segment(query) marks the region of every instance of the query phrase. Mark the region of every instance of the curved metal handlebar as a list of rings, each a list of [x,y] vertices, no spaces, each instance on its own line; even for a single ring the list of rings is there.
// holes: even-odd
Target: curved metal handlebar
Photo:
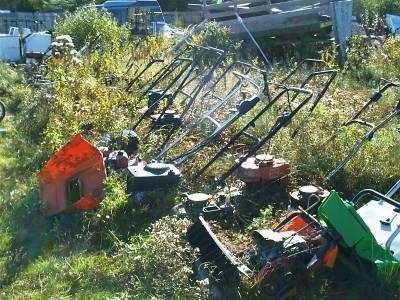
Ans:
[[[301,61],[296,67],[292,69],[289,73],[281,82],[282,83],[286,82],[289,78],[290,78],[299,70],[301,66],[305,65],[307,63],[316,63],[320,64],[324,66],[326,65],[326,62],[322,60],[314,59],[305,59]]]
[[[361,191],[351,200],[351,204],[356,205],[358,201],[367,196],[374,196],[381,200],[382,200],[400,209],[400,203],[392,199],[391,198],[376,191],[371,189],[366,189]]]
[[[382,78],[381,77],[380,82],[385,82],[386,84],[382,87],[381,87],[376,91],[375,91],[369,99],[364,105],[351,119],[344,123],[344,127],[355,123],[361,123],[359,122],[354,122],[371,104],[376,102],[380,100],[382,96],[388,89],[393,88],[400,88],[400,82],[395,82]]]
[[[308,102],[313,96],[313,92],[307,89],[294,87],[286,87],[282,86],[283,90],[270,101],[267,104],[264,108],[237,133],[229,141],[196,175],[198,177],[208,168],[249,128],[275,103],[287,92],[292,91],[304,94],[306,98],[294,109],[290,113],[277,117],[275,124],[271,128],[265,137],[261,139],[249,149],[243,158],[243,161],[236,163],[227,170],[209,189],[212,189],[224,182],[245,160],[253,155],[264,145],[278,133],[280,129],[288,125],[291,120]]]
[[[256,80],[255,80],[249,76],[236,71],[233,71],[232,74],[236,76],[239,79],[245,80],[246,81],[253,85],[258,91],[259,94],[261,92],[261,88],[259,84],[258,84]]]
[[[350,154],[340,162],[338,166],[332,171],[327,174],[324,179],[324,183],[325,182],[329,180],[341,169],[356,155],[363,145],[363,144],[372,139],[375,133],[386,125],[394,118],[400,115],[400,100],[399,102],[393,112],[392,112],[387,116],[377,125],[372,128],[361,140],[352,150]]]
[[[224,50],[214,47],[208,46],[204,46],[195,44],[188,42],[186,42],[187,45],[194,48],[202,49],[208,51],[213,51],[219,54],[224,54],[225,52]]]

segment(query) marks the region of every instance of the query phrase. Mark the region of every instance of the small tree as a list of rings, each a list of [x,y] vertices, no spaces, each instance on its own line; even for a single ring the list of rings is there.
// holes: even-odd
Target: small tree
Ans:
[[[74,13],[68,13],[63,17],[57,19],[55,26],[55,35],[70,35],[73,39],[75,46],[79,49],[86,43],[91,43],[95,42],[103,48],[111,46],[113,47],[129,39],[129,28],[126,26],[119,26],[115,20],[111,17],[110,13],[105,10],[98,10],[93,6],[79,7]]]

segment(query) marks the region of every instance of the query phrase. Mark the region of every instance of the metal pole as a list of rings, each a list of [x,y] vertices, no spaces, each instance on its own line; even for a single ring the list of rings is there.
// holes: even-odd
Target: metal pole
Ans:
[[[247,33],[252,41],[255,45],[262,57],[264,61],[270,69],[272,66],[269,60],[266,55],[257,42],[254,37],[249,30],[236,10],[237,9],[237,5],[235,0],[235,14],[238,21]]]
[[[397,192],[400,187],[400,179],[385,195],[386,196],[390,198]]]

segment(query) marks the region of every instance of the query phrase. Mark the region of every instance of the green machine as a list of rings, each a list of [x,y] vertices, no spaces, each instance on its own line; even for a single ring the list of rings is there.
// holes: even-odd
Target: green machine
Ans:
[[[363,190],[356,195],[351,201],[343,200],[336,191],[332,191],[328,197],[323,202],[318,210],[318,215],[323,225],[335,231],[339,237],[338,242],[342,247],[349,248],[353,248],[360,257],[379,266],[400,263],[400,203],[390,197],[400,188],[400,181],[385,195],[370,189]],[[361,203],[366,197],[370,200],[356,209],[357,205]]]

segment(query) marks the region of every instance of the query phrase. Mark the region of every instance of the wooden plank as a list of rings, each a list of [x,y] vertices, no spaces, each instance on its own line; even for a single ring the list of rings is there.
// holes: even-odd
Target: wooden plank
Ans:
[[[282,13],[283,14],[273,14],[265,16],[248,17],[244,20],[254,36],[262,36],[281,35],[316,31],[320,29],[320,24],[318,10],[314,9],[315,10],[310,10],[306,13],[298,11]],[[220,21],[222,25],[230,27],[232,34],[241,38],[246,38],[246,35],[239,23],[235,20]]]
[[[333,1],[331,0],[295,0],[284,2],[275,3],[271,4],[267,4],[267,0],[239,0],[235,1],[230,1],[219,4],[206,5],[205,10],[217,10],[225,8],[234,7],[236,3],[237,5],[250,4],[270,5],[271,7],[285,9],[290,9],[291,6],[301,5],[306,6],[315,4],[320,3],[328,3]]]
[[[288,10],[284,10],[273,7],[269,5],[262,5],[264,6],[250,7],[252,8],[242,9],[238,9],[237,11],[239,15],[250,14],[261,14],[264,12],[265,14],[272,13],[272,8],[279,10],[283,12],[299,10],[304,9],[312,9],[317,7],[321,7],[318,5],[302,6],[296,7],[292,7],[292,9]],[[235,13],[235,12],[234,8],[227,8],[230,9],[223,12],[220,12],[216,13],[210,12],[206,14],[208,19],[215,19],[229,17],[234,17]],[[322,5],[324,5],[328,6],[330,0],[326,0]]]
[[[294,3],[289,6],[282,4],[261,5],[254,7],[248,7],[247,9],[239,8],[238,7],[237,11],[240,15],[244,14],[259,13],[266,12],[266,13],[270,12],[274,9],[284,11],[291,11],[300,9],[306,7],[321,7],[321,12],[329,10],[331,0],[322,0],[318,1],[312,0],[300,0],[298,1],[290,1]],[[235,7],[229,7],[221,11],[205,11],[205,14],[208,19],[214,19],[227,17],[234,16],[235,12]],[[303,5],[308,3],[313,3],[310,5]],[[324,7],[326,9],[322,9]]]

